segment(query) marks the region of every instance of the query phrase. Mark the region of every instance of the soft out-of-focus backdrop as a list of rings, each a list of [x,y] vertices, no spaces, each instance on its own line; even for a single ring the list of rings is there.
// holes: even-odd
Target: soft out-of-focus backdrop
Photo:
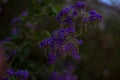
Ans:
[[[91,29],[84,33],[81,37],[84,41],[85,45],[80,46],[80,51],[81,59],[76,69],[76,73],[78,74],[78,80],[120,80],[120,0],[87,0],[88,6],[92,8],[93,9],[95,9],[103,15],[103,20],[97,24],[96,23],[97,28],[95,29]],[[65,6],[72,4],[74,0],[0,0],[0,39],[1,41],[7,37],[7,38],[17,32],[18,31],[15,31],[16,26],[17,28],[22,27],[22,29],[26,32],[30,30],[33,32],[39,33],[43,30],[46,30],[52,34],[53,30],[59,28],[59,26],[55,20],[55,18],[58,12]],[[42,53],[36,47],[32,46],[29,43],[24,45],[30,45],[30,49],[32,49],[32,54],[28,55],[23,55],[22,57],[28,57],[26,61],[27,62],[23,62],[22,61],[22,58],[17,61],[21,61],[21,65],[18,65],[20,69],[21,67],[24,69],[28,68],[32,71],[32,68],[36,68],[33,71],[38,71],[41,66],[40,64],[44,62],[43,55],[39,54]],[[34,43],[39,35],[33,36],[36,34],[30,33],[33,35],[26,35],[22,36],[21,40],[15,40],[16,45],[21,46],[22,41],[23,42],[29,42],[29,40],[32,40],[33,42]],[[30,62],[29,61],[33,62],[30,64],[28,64],[32,66],[31,68],[28,67],[26,63]],[[42,78],[38,78],[40,77],[39,75],[37,79],[42,80]],[[23,38],[27,36],[28,40]],[[43,36],[40,40],[44,39],[44,36],[42,35]],[[26,47],[26,52],[27,50],[29,54],[29,49],[28,51]],[[16,38],[16,36],[13,37]],[[45,35],[48,36],[50,35]]]

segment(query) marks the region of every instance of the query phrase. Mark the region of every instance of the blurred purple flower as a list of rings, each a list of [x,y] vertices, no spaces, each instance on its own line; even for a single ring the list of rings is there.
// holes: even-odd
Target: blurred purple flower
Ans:
[[[28,80],[29,74],[28,70],[19,70],[15,72],[15,76],[17,77],[21,77],[19,78],[23,80]]]
[[[70,7],[66,7],[64,8],[60,11],[56,17],[56,20],[59,22],[61,22],[61,19],[67,15],[68,15],[71,8]]]
[[[72,27],[73,25],[73,18],[71,16],[67,16],[65,20],[64,19],[63,23],[67,23],[68,25]]]
[[[81,38],[80,40],[76,39],[76,42],[80,45],[84,44],[84,42]]]
[[[15,71],[13,69],[9,69],[8,71],[7,69],[7,74],[10,76],[14,76],[15,75]]]
[[[73,59],[77,61],[79,61],[81,57],[80,56],[78,52],[79,51],[73,51],[72,54],[71,54]]]
[[[16,50],[12,50],[11,52],[14,56],[16,54]]]
[[[51,80],[58,80],[59,76],[59,73],[55,71],[51,73]]]
[[[12,34],[15,35],[19,33],[19,30],[15,27],[13,28],[12,29]]]
[[[89,22],[89,18],[82,18],[82,22],[84,23],[88,23]]]
[[[77,80],[77,77],[76,76],[72,74],[70,70],[66,70],[62,71],[61,73],[59,73],[56,71],[52,72],[51,77],[51,79],[49,80]]]
[[[89,20],[92,21],[101,20],[102,18],[102,16],[94,10],[90,10],[89,13],[90,17],[89,15]]]
[[[84,9],[85,5],[85,2],[83,1],[79,1],[71,8],[76,9]]]
[[[54,64],[55,64],[56,59],[56,55],[53,53],[49,53],[48,58],[48,63],[53,65]]]
[[[78,16],[78,12],[77,11],[73,11],[72,16],[74,17]]]
[[[26,17],[28,15],[28,11],[26,10],[22,12],[21,15],[21,16]]]
[[[22,21],[20,17],[15,17],[15,19],[14,17],[10,23],[12,25],[14,25],[16,22],[18,26]]]
[[[10,37],[6,37],[2,40],[0,40],[0,44],[5,43],[3,42],[11,41],[13,39]]]
[[[11,69],[7,70],[8,77],[9,76],[15,76],[20,78],[20,80],[28,80],[29,74],[28,70],[19,70],[15,72],[13,69]]]

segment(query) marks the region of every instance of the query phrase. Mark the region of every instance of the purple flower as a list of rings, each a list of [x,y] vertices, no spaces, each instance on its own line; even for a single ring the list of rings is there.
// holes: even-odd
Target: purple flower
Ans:
[[[16,50],[11,50],[11,54],[14,55],[16,54]]]
[[[76,42],[80,45],[84,44],[84,42],[81,38],[81,40],[76,39]]]
[[[62,16],[61,17],[69,13],[70,9],[70,7],[66,7],[62,10],[60,10],[62,11],[58,13],[58,16]]]
[[[41,48],[47,46],[51,43],[51,39],[47,38],[49,39],[45,39],[40,43],[39,48]]]
[[[22,78],[23,79],[27,80],[29,76],[29,74],[28,70],[19,70],[15,72],[15,76],[18,77]]]
[[[76,76],[72,74],[71,70],[66,70],[62,71],[61,73],[59,73],[56,71],[52,72],[51,77],[51,79],[49,80],[77,80],[77,77]]]
[[[14,25],[16,22],[18,26],[21,22],[22,21],[20,17],[15,17],[15,19],[14,17],[10,23],[12,25]]]
[[[51,73],[51,80],[58,80],[59,76],[59,73],[55,71]]]
[[[74,33],[75,32],[75,28],[71,27],[69,28],[68,28],[65,30],[69,33]]]
[[[61,13],[60,11],[56,17],[56,20],[59,22],[61,22],[61,20],[64,16],[65,18],[65,15],[68,15],[70,10],[70,7],[65,7],[62,11],[61,9]]]
[[[0,43],[3,43],[7,41],[11,41],[13,39],[10,37],[5,37],[4,39],[0,41]]]
[[[74,47],[75,47],[73,43],[69,43],[65,45],[63,49],[65,51],[68,53],[70,53]]]
[[[12,38],[10,37],[6,37],[2,40],[0,40],[0,44],[5,44],[3,43],[8,42],[12,40]]]
[[[73,18],[71,16],[67,16],[63,22],[64,23],[66,23],[71,26],[73,25]]]
[[[77,77],[73,75],[67,75],[65,78],[65,80],[77,80]]]
[[[42,48],[46,48],[47,46],[48,52],[48,63],[52,64],[56,64],[55,63],[58,57],[59,58],[61,56],[71,55],[73,58],[73,59],[78,60],[80,59],[80,57],[78,53],[79,52],[75,44],[76,38],[71,36],[72,35],[74,35],[75,31],[76,30],[72,27],[68,27],[70,28],[62,29],[64,28],[54,31],[51,37],[47,39],[46,39],[41,42],[39,47]],[[81,44],[84,42],[81,40],[77,40],[78,45],[79,44]],[[72,41],[73,40],[75,42],[73,42],[69,40],[70,36]]]
[[[8,71],[7,69],[7,74],[10,76],[14,76],[15,75],[15,71],[13,69],[9,69]]]
[[[51,64],[55,64],[56,59],[56,55],[54,53],[50,53],[48,56],[48,63]]]
[[[80,56],[77,50],[72,51],[72,55],[71,53],[73,59],[77,61],[79,61],[81,57]]]
[[[80,57],[79,53],[77,52],[79,52],[75,45],[76,44],[70,43],[69,43],[65,46],[64,46],[63,50],[71,55],[73,59],[79,61]]]
[[[13,29],[12,27],[12,34],[15,35],[19,33],[19,30],[18,29],[14,27]]]
[[[73,11],[72,16],[74,17],[78,16],[78,12],[77,11]]]
[[[87,23],[89,22],[89,18],[82,18],[82,22]]]
[[[19,80],[27,80],[29,76],[29,72],[26,70],[19,70],[15,72],[13,69],[9,69],[7,72],[8,75],[11,76],[15,76],[19,78],[21,79]]]
[[[83,1],[78,1],[73,7],[73,9],[84,9],[85,5],[85,2]]]
[[[102,16],[94,10],[90,10],[92,11],[89,11],[89,16],[90,14],[89,19],[91,21],[101,20],[102,18]]]
[[[28,11],[26,10],[27,11],[24,11],[20,14],[24,17],[26,17],[28,15]]]

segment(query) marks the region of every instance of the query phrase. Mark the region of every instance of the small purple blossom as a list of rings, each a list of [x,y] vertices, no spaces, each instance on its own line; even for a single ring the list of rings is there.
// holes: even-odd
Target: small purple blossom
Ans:
[[[92,11],[89,11],[89,16],[90,14],[89,19],[91,21],[101,20],[102,18],[102,16],[94,10],[90,10]]]
[[[16,50],[11,50],[11,54],[15,55],[16,54]]]
[[[71,7],[65,7],[62,11],[61,9],[61,13],[60,11],[56,17],[56,20],[59,22],[61,22],[61,19],[67,15],[69,14],[70,8]]]
[[[20,14],[24,17],[26,17],[28,15],[28,11],[26,10],[27,11],[24,11]]]
[[[84,23],[88,23],[89,22],[89,18],[82,18],[82,22]]]
[[[76,39],[76,42],[80,45],[84,44],[84,42],[81,38],[80,40]]]
[[[6,37],[2,40],[0,40],[0,44],[11,41],[13,39],[10,37]]]
[[[78,50],[74,44],[73,43],[69,43],[64,47],[64,51],[71,55],[73,59],[79,61],[80,57]]]
[[[19,33],[19,30],[15,27],[13,28],[12,29],[12,34],[15,35]]]
[[[78,12],[77,11],[73,11],[72,16],[74,17],[78,16]]]
[[[78,1],[73,7],[73,9],[84,9],[85,5],[85,2],[83,1]]]
[[[63,23],[66,23],[71,26],[73,25],[73,20],[71,16],[67,16],[65,20],[64,19]]]
[[[14,76],[15,75],[15,71],[13,69],[9,69],[8,71],[7,69],[7,74],[10,76]]]
[[[51,39],[45,39],[40,43],[39,48],[41,48],[49,45],[51,41]]]
[[[51,80],[58,80],[59,76],[59,73],[55,71],[51,73]]]
[[[76,76],[72,74],[71,70],[65,70],[60,73],[56,71],[52,72],[51,77],[51,79],[49,80],[77,80],[77,77]]]
[[[54,53],[50,53],[48,56],[48,63],[51,64],[55,64],[56,59],[56,55]]]
[[[68,27],[66,31],[69,33],[74,33],[75,32],[75,28],[71,27],[69,29]]]
[[[74,52],[73,50],[71,54],[73,59],[77,61],[79,61],[81,57],[80,56],[77,50],[74,50]]]
[[[10,23],[11,25],[15,25],[13,24],[17,23],[17,25],[21,23],[21,21],[22,21],[20,17],[15,17],[15,19],[14,17]]]
[[[15,76],[19,78],[21,80],[27,80],[29,76],[29,74],[28,70],[21,70],[15,71],[12,69],[11,69],[7,70],[8,77],[9,76]]]
[[[23,79],[27,80],[29,76],[29,74],[28,70],[19,70],[15,72],[15,76],[17,77],[21,77],[19,78]]]

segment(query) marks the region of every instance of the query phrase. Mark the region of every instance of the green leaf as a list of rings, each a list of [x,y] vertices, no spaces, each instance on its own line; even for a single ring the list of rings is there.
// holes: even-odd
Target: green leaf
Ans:
[[[51,36],[49,32],[45,30],[44,30],[40,32],[35,32],[35,31],[30,33],[30,34],[37,42],[42,40],[46,38],[49,38]]]

